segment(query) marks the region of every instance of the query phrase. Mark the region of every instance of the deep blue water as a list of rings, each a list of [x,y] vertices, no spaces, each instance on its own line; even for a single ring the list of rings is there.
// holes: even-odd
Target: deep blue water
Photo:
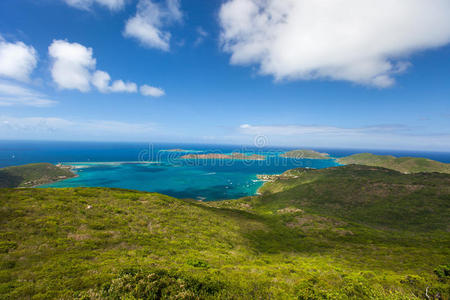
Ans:
[[[41,142],[19,141],[0,141],[0,167],[38,162],[62,163],[74,165],[79,177],[55,183],[47,186],[56,187],[93,186],[114,187],[158,192],[181,198],[191,198],[213,200],[235,198],[255,194],[262,183],[256,179],[256,174],[277,174],[289,169],[299,167],[322,168],[338,165],[334,160],[287,159],[279,157],[278,154],[293,148],[264,148],[233,146],[174,144],[116,143],[72,142]],[[266,155],[267,159],[263,161],[219,160],[198,160],[194,161],[179,159],[184,153],[162,151],[174,148],[179,148],[201,153],[223,153],[240,152]],[[425,157],[443,162],[450,163],[450,153],[394,151],[384,150],[356,149],[327,149],[319,148],[313,150],[324,151],[335,157],[339,157],[362,152],[370,152],[376,154],[388,154],[398,156],[408,156]]]

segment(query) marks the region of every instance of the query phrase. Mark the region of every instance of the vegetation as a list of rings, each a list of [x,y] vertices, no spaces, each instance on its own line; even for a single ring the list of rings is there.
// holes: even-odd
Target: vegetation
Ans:
[[[29,164],[21,166],[15,166],[3,168],[0,169],[0,188],[30,187],[49,183],[69,178],[76,176],[70,169],[69,167],[56,166],[49,163],[37,163],[35,164]]]
[[[398,171],[404,173],[434,172],[450,173],[450,164],[443,163],[429,159],[413,157],[396,157],[388,155],[376,155],[368,153],[362,153],[336,159],[338,163],[345,164],[356,164],[382,167]]]
[[[177,199],[159,194],[106,188],[22,189],[0,189],[0,298],[6,299],[234,299],[423,299],[427,297],[447,300],[450,294],[449,269],[450,240],[449,225],[450,175],[433,173],[407,175],[385,169],[352,165],[320,170],[295,169],[264,185],[259,196],[219,202],[202,202]]]
[[[331,158],[328,153],[323,153],[312,150],[293,150],[287,152],[280,155],[282,157],[303,159],[301,158],[310,159],[331,159]]]

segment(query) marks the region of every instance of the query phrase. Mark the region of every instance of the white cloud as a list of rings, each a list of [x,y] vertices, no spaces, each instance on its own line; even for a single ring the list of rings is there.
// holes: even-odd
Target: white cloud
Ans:
[[[19,136],[22,138],[59,138],[69,136],[75,139],[79,139],[83,140],[95,138],[103,139],[120,138],[145,138],[150,134],[155,133],[155,124],[151,123],[133,123],[117,121],[103,120],[72,120],[56,117],[13,117],[0,115],[0,138],[16,138]]]
[[[93,74],[92,79],[92,83],[99,91],[103,93],[116,92],[120,92],[137,93],[137,85],[132,82],[125,82],[121,80],[115,80],[110,86],[111,76],[106,72],[98,70]]]
[[[36,50],[31,46],[27,46],[22,42],[10,43],[6,42],[0,35],[0,77],[6,77],[22,81],[28,81],[30,75],[35,68],[38,60]]]
[[[121,92],[136,93],[137,91],[137,86],[135,83],[131,82],[125,82],[121,80],[115,80],[111,86],[111,91],[114,92]]]
[[[98,70],[98,71],[95,72],[92,77],[92,83],[100,92],[105,93],[109,92],[110,91],[110,87],[109,84],[111,79],[110,75],[106,72]]]
[[[35,91],[16,84],[4,81],[0,81],[0,106],[12,106],[19,105],[26,106],[43,107],[50,106],[56,104],[56,101],[50,100],[44,95],[40,93]]]
[[[181,21],[182,19],[182,13],[180,9],[180,4],[178,0],[166,0],[165,5],[151,1],[153,0],[139,0],[137,7],[137,12],[135,16],[129,19],[126,23],[124,33],[125,36],[134,38],[140,41],[145,47],[156,48],[165,51],[170,50],[170,44],[171,34],[163,28],[174,22]]]
[[[67,4],[73,7],[80,9],[89,10],[92,6],[95,3],[105,7],[113,11],[116,11],[122,9],[125,5],[125,0],[64,0]]]
[[[395,83],[394,75],[405,70],[409,64],[404,61],[411,53],[445,45],[450,42],[450,1],[446,0],[377,0],[229,0],[221,6],[219,17],[222,29],[221,37],[224,50],[231,53],[231,63],[241,65],[258,64],[260,73],[273,76],[278,80],[286,79],[291,80],[300,79],[304,80],[319,79],[343,80],[381,87],[386,87]]]
[[[59,88],[64,89],[77,89],[83,92],[90,91],[91,71],[95,69],[96,61],[93,57],[93,53],[92,48],[88,48],[78,43],[72,43],[62,40],[54,40],[49,49],[49,54],[53,61],[51,72],[54,81],[55,81]]]
[[[138,90],[136,83],[130,82],[125,82],[122,80],[116,80],[111,83],[111,77],[106,71],[96,70],[96,60],[93,56],[93,50],[77,43],[71,43],[61,40],[54,40],[49,49],[49,54],[53,61],[51,71],[53,79],[60,89],[77,89],[82,92],[86,92],[90,90],[91,84],[103,93],[121,92],[136,93]]]
[[[150,86],[148,85],[142,85],[140,88],[140,90],[141,94],[145,96],[160,97],[164,95],[165,95],[165,91],[159,88]]]

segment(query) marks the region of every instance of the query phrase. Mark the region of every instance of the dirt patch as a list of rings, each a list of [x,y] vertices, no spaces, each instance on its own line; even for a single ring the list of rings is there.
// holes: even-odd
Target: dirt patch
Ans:
[[[91,238],[92,237],[88,234],[75,234],[69,233],[67,237],[70,239],[76,240],[78,241],[87,240]]]
[[[250,204],[246,203],[242,203],[239,205],[241,209],[252,209],[252,206]]]
[[[288,214],[303,213],[303,210],[295,207],[288,207],[281,209],[277,210],[277,213],[280,214]]]

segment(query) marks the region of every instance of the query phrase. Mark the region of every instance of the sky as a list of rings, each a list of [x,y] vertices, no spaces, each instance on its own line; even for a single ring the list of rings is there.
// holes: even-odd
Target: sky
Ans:
[[[0,1],[0,140],[122,141],[260,145],[269,146],[425,150],[450,151],[450,1],[446,0],[337,0],[10,0]]]

